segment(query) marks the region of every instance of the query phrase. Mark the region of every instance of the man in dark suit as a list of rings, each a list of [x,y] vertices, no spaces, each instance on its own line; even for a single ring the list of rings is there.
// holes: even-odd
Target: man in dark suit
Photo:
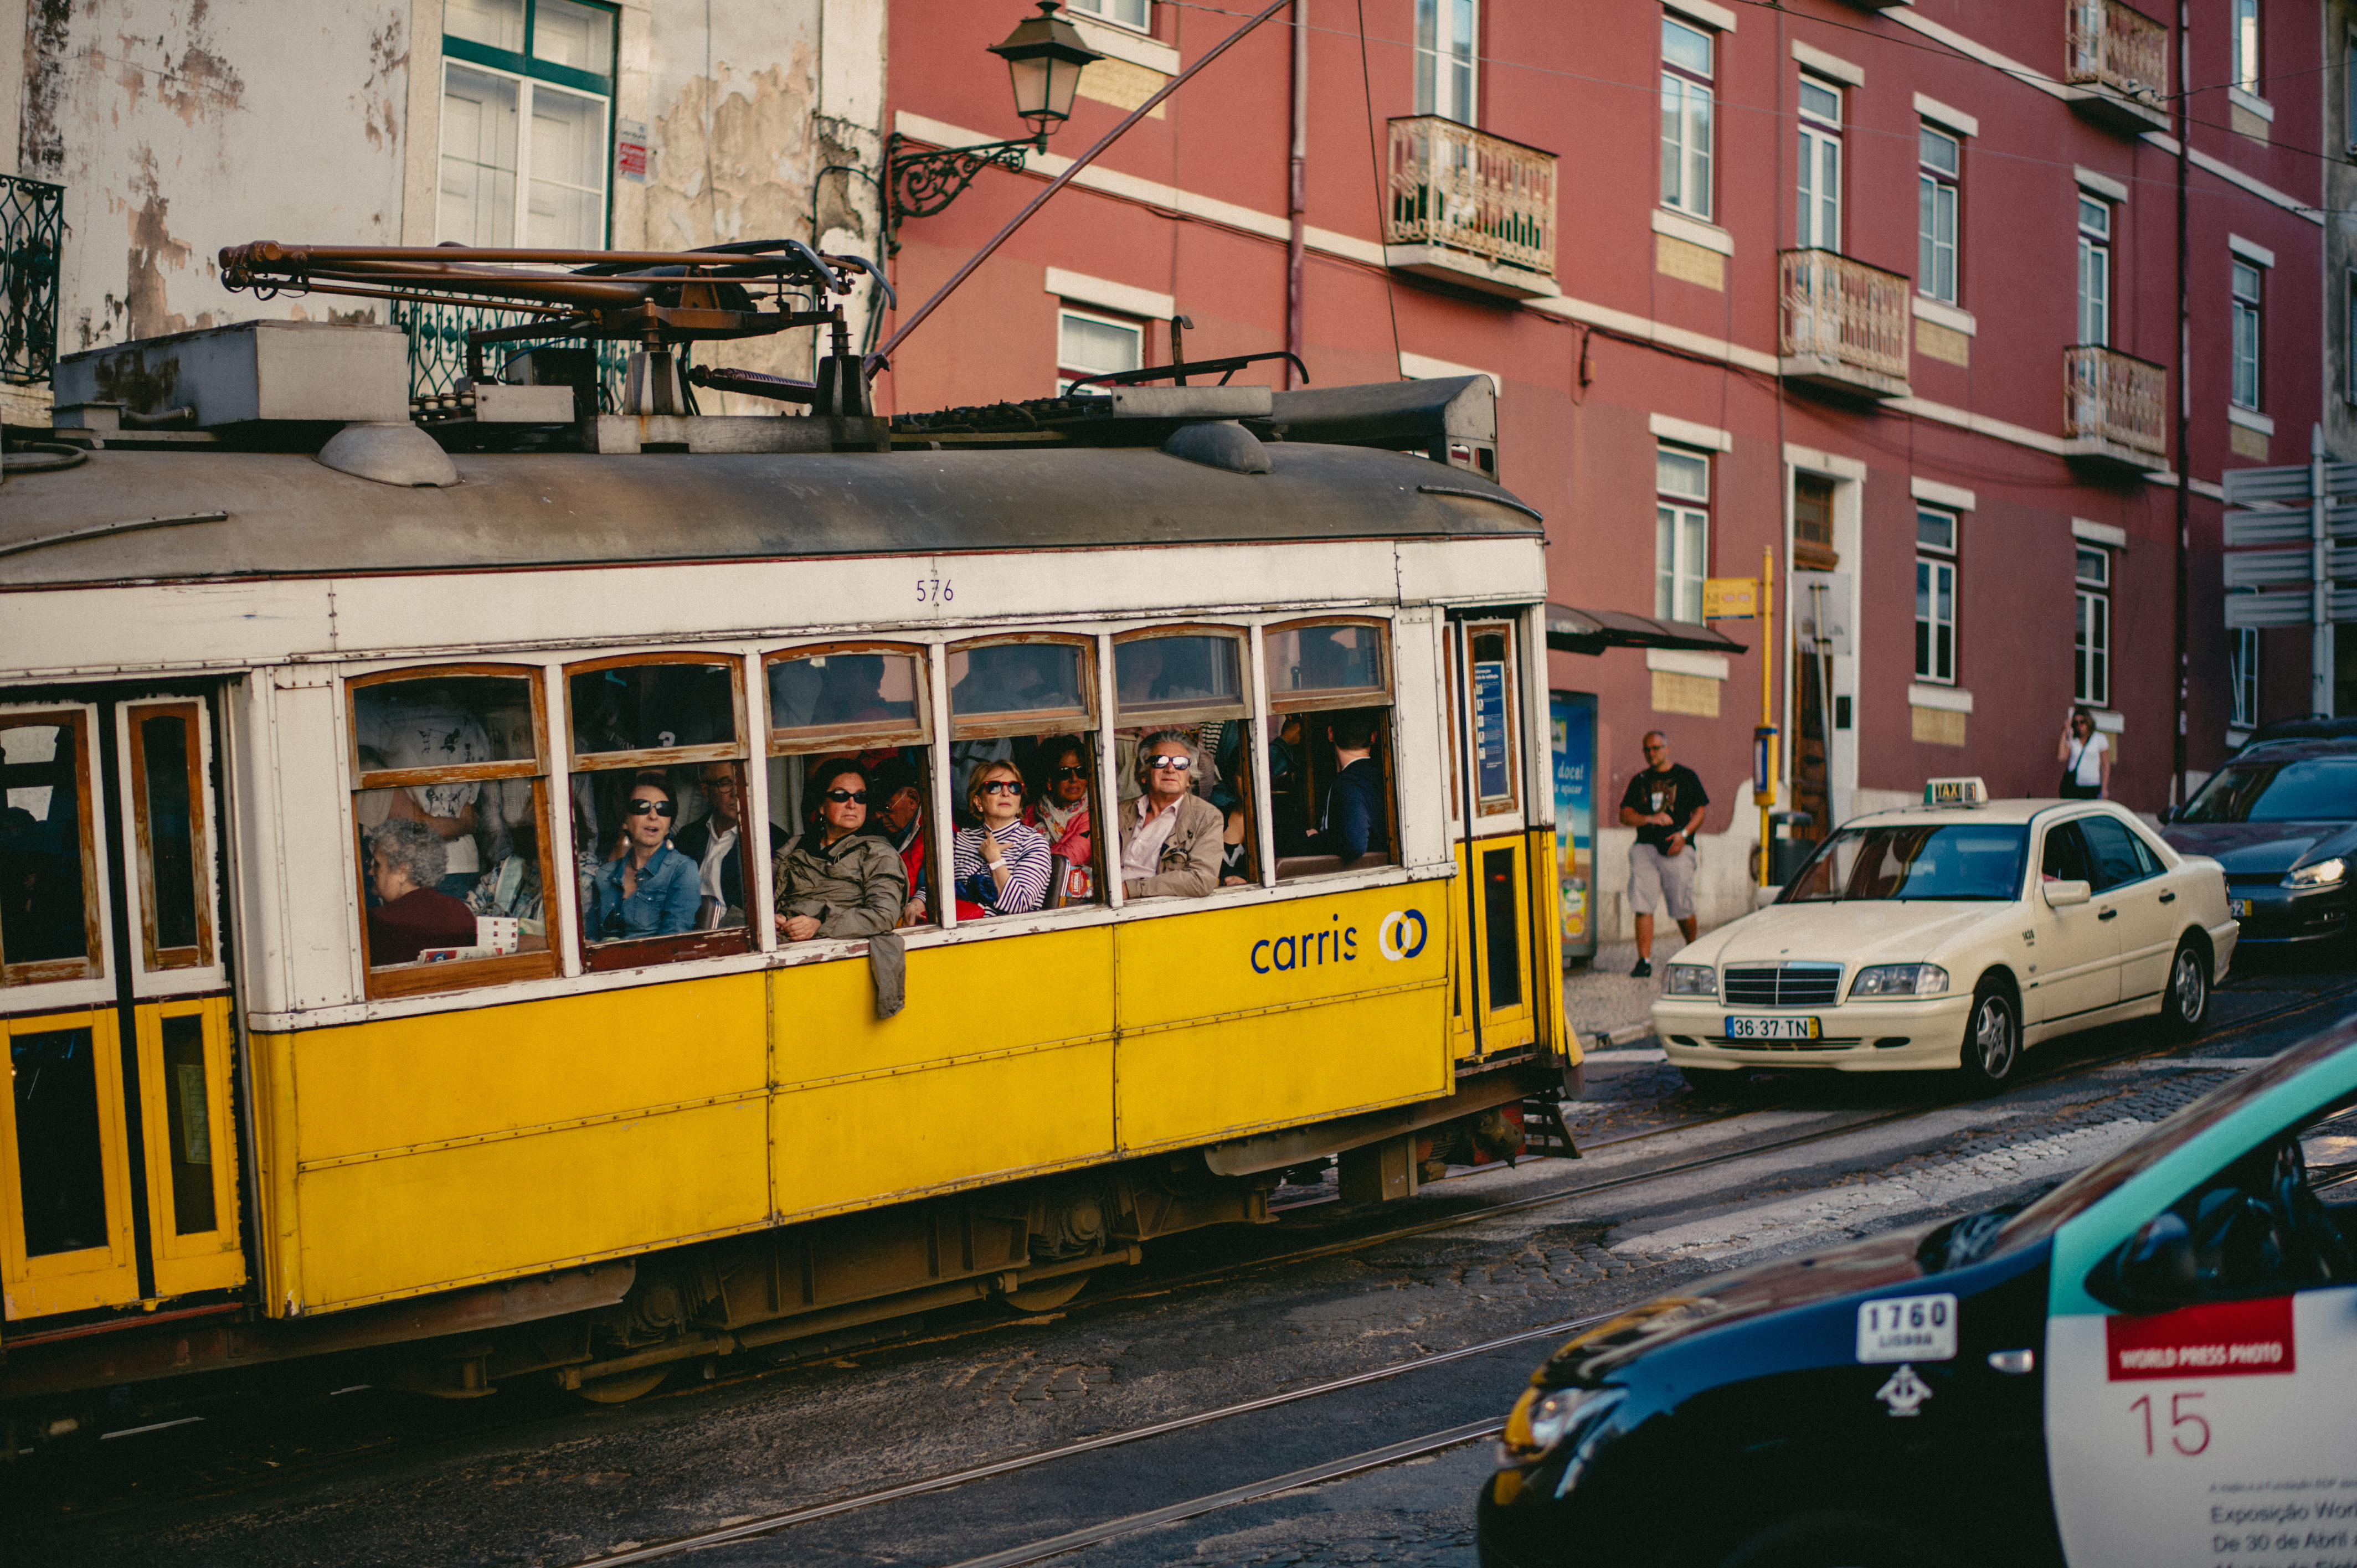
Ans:
[[[675,833],[672,847],[698,864],[701,885],[698,929],[742,925],[747,897],[741,847],[744,788],[737,764],[707,763],[698,769],[698,784],[710,805],[706,815]],[[790,836],[773,822],[770,828],[771,857],[787,843]]]
[[[1326,733],[1333,746],[1337,774],[1327,796],[1319,827],[1306,834],[1307,853],[1337,854],[1345,868],[1370,852],[1388,854],[1390,848],[1389,799],[1382,766],[1372,755],[1383,722],[1380,710],[1358,709],[1331,714]]]

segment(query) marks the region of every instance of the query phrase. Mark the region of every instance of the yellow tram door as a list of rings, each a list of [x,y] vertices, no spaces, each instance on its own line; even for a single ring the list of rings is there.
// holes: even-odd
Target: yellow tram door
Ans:
[[[1523,624],[1519,615],[1471,613],[1453,616],[1448,624],[1451,702],[1451,820],[1460,878],[1456,918],[1458,972],[1455,1055],[1485,1058],[1528,1049],[1538,1042],[1539,1004],[1545,994],[1534,963],[1530,843],[1525,758]]]
[[[12,1090],[0,1103],[0,1301],[6,1323],[241,1286],[245,1278],[239,1219],[231,998],[222,949],[219,809],[210,703],[203,694],[102,693],[96,700],[25,701],[0,691],[0,1039],[5,1040]]]

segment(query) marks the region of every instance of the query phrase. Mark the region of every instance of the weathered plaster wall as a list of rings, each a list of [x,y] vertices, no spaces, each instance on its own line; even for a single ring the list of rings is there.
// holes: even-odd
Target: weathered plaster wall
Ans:
[[[392,243],[400,240],[409,63],[410,0],[307,0],[299,6],[187,0],[22,0],[24,51],[14,156],[22,175],[65,184],[67,233],[60,295],[59,352],[253,317],[318,317],[339,300],[258,302],[221,289],[214,257],[222,245],[264,238]]]

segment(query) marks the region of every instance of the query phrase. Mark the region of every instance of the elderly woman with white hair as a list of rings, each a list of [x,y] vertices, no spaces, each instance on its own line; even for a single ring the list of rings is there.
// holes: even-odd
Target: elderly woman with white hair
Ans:
[[[367,909],[368,954],[371,967],[412,963],[430,949],[473,946],[476,937],[475,916],[465,902],[436,889],[447,872],[447,849],[441,836],[428,824],[410,817],[389,817],[369,834],[371,881],[381,903]]]
[[[1143,793],[1122,803],[1118,812],[1125,897],[1204,897],[1218,886],[1224,848],[1225,820],[1220,810],[1193,791],[1203,763],[1194,744],[1182,730],[1161,730],[1146,736],[1139,744],[1135,768]]]

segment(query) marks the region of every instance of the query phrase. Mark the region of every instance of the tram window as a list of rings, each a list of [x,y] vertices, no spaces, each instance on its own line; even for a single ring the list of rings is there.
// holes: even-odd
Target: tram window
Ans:
[[[1251,726],[1243,675],[1243,639],[1239,633],[1188,630],[1131,634],[1116,642],[1114,653],[1117,723],[1115,746],[1117,793],[1125,838],[1142,810],[1136,803],[1146,788],[1137,760],[1146,742],[1155,735],[1178,734],[1192,746],[1189,790],[1218,810],[1222,819],[1220,863],[1213,886],[1249,885],[1260,878],[1251,805]],[[1124,865],[1124,881],[1136,881],[1145,869]]]
[[[1089,699],[1088,663],[1082,645],[1072,641],[1026,640],[962,648],[950,651],[947,669],[954,739],[1049,733],[1057,728],[1086,727],[1092,719],[1093,704]]]
[[[813,787],[819,768],[848,757],[868,773],[864,821],[856,831],[880,838],[899,855],[908,887],[899,924],[904,928],[931,923],[940,906],[931,832],[932,761],[930,696],[924,655],[914,650],[853,644],[799,649],[770,656],[767,665],[770,736],[769,793],[773,845],[783,845],[796,834],[824,834],[823,808],[851,803],[821,801]],[[780,912],[798,897],[786,865],[779,864],[772,888]]]
[[[357,787],[353,800],[363,888],[362,921],[372,995],[449,989],[554,972],[544,872],[547,814],[544,732],[536,682],[530,674],[487,673],[477,667],[447,674],[410,672],[353,683],[350,693]]]
[[[1020,787],[1019,821],[1049,842],[1049,863],[1046,891],[1024,908],[1058,908],[1103,900],[1108,846],[1097,842],[1102,819],[1095,742],[1094,667],[1087,645],[1074,639],[1028,639],[953,649],[946,660],[952,727],[950,783],[955,829],[969,833],[983,827],[971,786],[984,765],[1008,765]],[[979,882],[959,895],[964,918],[993,913],[995,893]],[[979,902],[969,893],[992,894]]]
[[[1147,768],[1140,768],[1141,752],[1171,753],[1168,745],[1153,744],[1158,736],[1178,736],[1192,748],[1186,769],[1188,790],[1213,807],[1222,817],[1221,856],[1212,886],[1256,886],[1261,877],[1254,815],[1251,757],[1253,725],[1242,717],[1209,719],[1198,724],[1168,723],[1119,728],[1115,732],[1119,804],[1117,818],[1123,841],[1128,843],[1142,814]],[[1120,873],[1125,883],[1179,868],[1172,856],[1164,855],[1154,872],[1123,863]],[[1121,845],[1109,846],[1118,858]]]
[[[161,1019],[168,1160],[172,1187],[172,1222],[176,1235],[203,1234],[217,1230],[203,1019],[184,1014]]]
[[[747,751],[740,719],[742,663],[697,654],[602,660],[566,669],[570,735],[576,763],[570,788],[585,967],[596,972],[743,951],[752,945],[747,906],[752,881],[745,868]]]
[[[1519,807],[1516,695],[1517,688],[1513,627],[1508,623],[1479,623],[1466,628],[1471,678],[1467,696],[1478,810],[1480,816],[1513,812]]]
[[[1271,708],[1276,710],[1337,706],[1354,698],[1360,703],[1390,701],[1385,652],[1386,628],[1378,623],[1349,622],[1273,628],[1265,635],[1264,643]]]
[[[898,925],[900,929],[931,924],[940,905],[932,857],[931,747],[883,745],[851,750],[834,746],[770,758],[769,766],[774,897],[779,916],[790,918],[798,900],[807,904],[806,890],[796,886],[791,865],[778,859],[778,852],[798,839],[823,843],[828,826],[825,811],[856,804],[864,809],[852,831],[877,838],[899,856],[906,889]],[[832,781],[823,779],[826,770],[846,761],[856,762],[866,775],[864,803],[827,799],[834,791],[858,792],[855,779],[838,773]],[[817,787],[822,781],[832,785],[824,796]]]
[[[133,708],[130,722],[135,809],[137,814],[141,912],[145,965],[150,970],[202,967],[211,963],[210,866],[204,821],[199,710],[194,703]]]
[[[100,929],[85,713],[73,711],[0,715],[0,983],[21,984],[99,976]]]
[[[6,1036],[14,1086],[14,1110],[22,1223],[27,1257],[79,1251],[108,1245],[100,1079],[92,1029],[81,1027]]]
[[[1396,799],[1389,711],[1383,707],[1301,711],[1276,718],[1277,736],[1270,750],[1278,881],[1345,870],[1361,870],[1395,863],[1398,858]]]
[[[910,743],[927,739],[929,710],[922,656],[910,652],[834,649],[773,656],[766,667],[772,749],[814,750],[846,741]]]

